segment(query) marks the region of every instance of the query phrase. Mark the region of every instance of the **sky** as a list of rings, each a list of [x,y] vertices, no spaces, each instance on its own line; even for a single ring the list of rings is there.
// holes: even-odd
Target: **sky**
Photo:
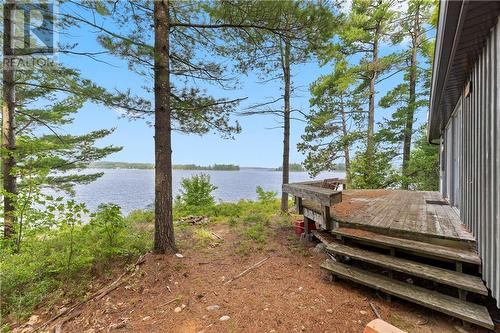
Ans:
[[[218,134],[212,133],[201,136],[173,133],[173,164],[186,164],[211,165],[217,163],[229,163],[244,166],[267,167],[277,167],[281,165],[282,155],[283,134],[281,128],[269,129],[279,125],[278,120],[270,116],[235,116],[234,117],[240,124],[243,131],[232,140],[221,139]],[[82,134],[96,129],[115,128],[115,132],[105,139],[100,140],[99,145],[113,145],[124,147],[121,151],[107,157],[106,161],[137,162],[154,163],[154,147],[153,128],[144,120],[129,120],[116,110],[93,104],[87,103],[77,114],[72,125],[59,129],[63,133]],[[115,57],[105,56],[100,58],[110,64],[101,63],[86,57],[59,55],[59,60],[66,65],[80,70],[83,77],[91,79],[98,84],[109,89],[129,89],[134,92],[145,96],[141,87],[145,84],[152,84],[136,74],[129,71],[125,62]],[[239,111],[251,105],[275,98],[282,94],[279,82],[260,84],[254,72],[240,78],[241,87],[232,91],[223,90],[216,87],[208,87],[208,91],[219,97],[237,98],[248,98],[240,104]],[[331,64],[321,68],[314,60],[308,63],[292,67],[292,80],[295,91],[291,101],[292,108],[308,112],[310,95],[307,87],[321,75],[331,72]],[[78,29],[72,30],[70,34],[59,36],[62,40],[77,42],[79,50],[95,51],[101,49],[96,42],[94,31],[82,26]],[[304,156],[295,148],[301,139],[306,124],[299,121],[292,121],[291,129],[290,162],[303,162]],[[402,75],[396,75],[378,85],[378,98],[402,80]],[[391,110],[377,109],[376,122],[390,116]],[[382,53],[392,51],[387,47],[382,47]],[[420,114],[421,123],[426,115]]]

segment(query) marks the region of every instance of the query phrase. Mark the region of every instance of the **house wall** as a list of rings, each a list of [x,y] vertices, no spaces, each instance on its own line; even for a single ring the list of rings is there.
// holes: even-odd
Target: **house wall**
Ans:
[[[478,249],[483,261],[482,268],[482,276],[500,308],[500,24],[497,23],[492,30],[487,42],[468,77],[473,89],[466,97],[465,88],[452,116],[441,136],[442,147],[441,162],[441,191],[451,204],[459,209],[462,221],[477,239]]]

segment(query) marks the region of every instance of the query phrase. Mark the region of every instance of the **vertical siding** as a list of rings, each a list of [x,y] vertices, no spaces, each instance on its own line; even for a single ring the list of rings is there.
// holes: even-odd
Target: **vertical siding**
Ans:
[[[461,157],[457,167],[447,161],[444,166],[446,174],[451,175],[455,172],[459,172],[459,182],[452,185],[460,190],[459,197],[461,218],[464,224],[475,236],[477,240],[478,250],[483,260],[482,271],[482,276],[500,308],[500,63],[500,24],[498,23],[492,31],[486,45],[474,66],[469,78],[472,83],[472,93],[467,97],[461,96],[462,112],[458,117],[452,117],[451,121],[456,124],[448,124],[459,131],[458,136],[451,143],[448,136],[444,141],[445,151],[457,149]],[[442,135],[446,137],[446,131]],[[449,185],[444,182],[444,186]]]

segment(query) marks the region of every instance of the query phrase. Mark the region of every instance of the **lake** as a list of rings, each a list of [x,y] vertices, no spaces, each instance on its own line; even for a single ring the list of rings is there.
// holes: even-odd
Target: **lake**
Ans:
[[[89,185],[79,185],[75,187],[76,194],[74,199],[79,202],[84,202],[91,211],[95,210],[100,203],[114,203],[119,205],[124,213],[128,213],[133,210],[147,207],[154,202],[154,170],[124,169],[91,169],[90,172],[104,172],[103,176]],[[256,187],[260,185],[267,191],[281,192],[281,172],[262,169],[242,169],[238,171],[210,171],[188,170],[173,170],[173,189],[174,197],[179,193],[181,178],[187,178],[195,174],[205,173],[210,175],[212,183],[219,188],[212,193],[217,201],[228,201],[233,202],[242,199],[257,200]],[[306,172],[290,172],[290,182],[304,181],[311,179]],[[345,172],[326,172],[317,176],[316,179],[339,177],[344,178]]]

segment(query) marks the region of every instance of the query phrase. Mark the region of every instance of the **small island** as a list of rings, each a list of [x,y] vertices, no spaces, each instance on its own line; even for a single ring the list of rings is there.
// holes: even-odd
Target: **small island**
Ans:
[[[292,172],[302,172],[306,171],[304,167],[299,163],[290,163],[289,166],[289,171]],[[279,168],[275,168],[275,171],[283,171],[283,167],[277,167]]]
[[[173,165],[173,169],[176,170],[202,170],[223,171],[238,171],[240,170],[240,166],[232,164],[217,164],[206,166],[201,166],[193,164],[175,164],[177,165]]]

